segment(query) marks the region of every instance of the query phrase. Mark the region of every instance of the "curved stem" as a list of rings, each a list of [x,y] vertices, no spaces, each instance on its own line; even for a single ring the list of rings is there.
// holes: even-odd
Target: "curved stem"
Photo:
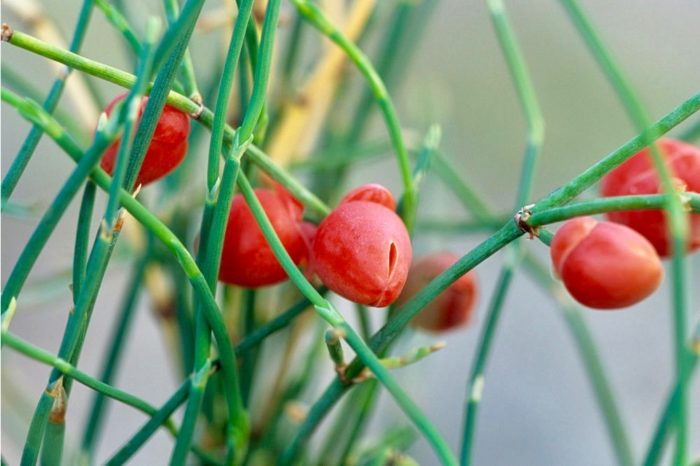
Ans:
[[[665,210],[667,214],[667,228],[672,239],[672,260],[671,267],[673,283],[672,287],[673,325],[676,378],[679,383],[679,400],[676,419],[676,445],[674,463],[685,464],[687,459],[688,427],[688,417],[689,402],[686,387],[688,380],[688,371],[686,366],[687,352],[685,346],[687,335],[686,325],[688,301],[687,290],[687,276],[684,258],[689,230],[687,216],[679,199],[675,196],[667,196]],[[631,85],[607,48],[588,18],[575,0],[562,0],[563,5],[592,53],[621,100],[631,120],[638,131],[643,131],[649,126],[649,119],[644,108]],[[642,133],[645,144],[650,146],[652,160],[660,179],[663,192],[669,194],[676,193],[669,166],[655,143],[653,135]]]
[[[381,78],[374,68],[366,55],[336,27],[332,23],[316,5],[306,0],[292,0],[298,12],[323,34],[342,48],[365,78],[371,88],[376,101],[382,111],[397,157],[400,175],[402,180],[404,189],[403,200],[404,212],[408,213],[404,220],[410,230],[415,219],[413,218],[414,206],[417,201],[408,152],[402,135],[399,121],[393,103]]]

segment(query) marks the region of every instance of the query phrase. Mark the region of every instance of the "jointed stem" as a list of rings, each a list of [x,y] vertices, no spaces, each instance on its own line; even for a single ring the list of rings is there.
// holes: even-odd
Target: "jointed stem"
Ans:
[[[686,363],[688,354],[685,346],[687,337],[686,326],[687,300],[687,275],[684,258],[688,234],[688,218],[678,197],[670,195],[666,199],[665,209],[668,229],[672,243],[673,254],[671,263],[672,279],[673,326],[676,378],[679,389],[676,423],[676,446],[674,460],[676,464],[686,464],[688,436],[687,413],[689,404],[686,387],[689,377]],[[660,180],[663,192],[669,194],[676,192],[669,167],[654,141],[655,137],[645,131],[649,124],[649,119],[637,95],[583,11],[575,0],[562,0],[563,5],[622,102],[631,120],[638,131],[642,132],[644,145],[650,145],[652,159]],[[631,464],[631,458],[619,458],[622,464]]]
[[[34,125],[19,151],[2,182],[2,199],[8,199],[11,195],[42,137],[43,133],[42,129],[38,125]],[[90,19],[93,7],[93,0],[84,0],[81,9],[74,31],[73,37],[69,48],[70,52],[78,52],[85,36]],[[67,79],[71,72],[71,68],[66,68],[60,77],[55,80],[47,97],[42,106],[49,114],[53,113],[57,106],[64,88]]]

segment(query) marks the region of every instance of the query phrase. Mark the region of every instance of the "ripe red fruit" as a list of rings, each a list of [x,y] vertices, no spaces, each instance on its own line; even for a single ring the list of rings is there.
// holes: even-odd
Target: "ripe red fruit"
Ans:
[[[287,275],[272,251],[244,198],[238,193],[233,200],[225,234],[219,275],[219,279],[226,283],[252,288],[269,285],[285,280]],[[304,207],[293,198],[282,191],[275,191],[267,189],[256,189],[255,193],[271,222],[274,229],[293,261],[297,264],[307,255],[307,248],[300,224]]]
[[[319,226],[313,243],[312,258],[312,268],[328,288],[340,295],[355,302],[378,307],[387,306],[397,299],[406,280],[412,257],[412,247],[408,233],[401,219],[391,210],[377,203],[360,200],[340,204]]]
[[[188,115],[173,107],[166,105],[156,126],[154,134],[137,177],[135,185],[145,185],[163,177],[176,168],[184,158],[187,152],[190,124]],[[119,145],[119,137],[107,149],[102,157],[100,165],[108,174],[112,175]],[[125,98],[127,94],[123,94],[112,100],[104,110],[109,117],[115,109],[115,106]],[[143,97],[139,111],[138,119],[140,119],[148,99],[147,97]]]
[[[470,272],[462,276],[437,296],[419,313],[412,320],[412,325],[429,331],[440,332],[453,329],[469,323],[477,300],[477,285],[474,271]],[[402,306],[410,300],[436,277],[452,265],[458,260],[457,256],[448,252],[441,252],[432,254],[422,257],[414,262],[410,268],[407,281],[396,303],[397,306]]]
[[[663,192],[660,181],[653,164],[649,148],[645,148],[605,176],[601,182],[601,194],[606,197],[626,195],[655,194]],[[687,192],[700,192],[700,148],[673,139],[661,139],[657,144],[678,184],[685,185]],[[611,212],[607,214],[609,220],[626,225],[640,233],[652,243],[661,257],[668,257],[671,253],[671,244],[663,210],[639,210],[637,211],[623,211]],[[688,251],[700,248],[700,214],[694,213],[689,215],[690,226],[688,242]]]
[[[652,293],[661,282],[663,271],[659,257],[650,242],[631,228],[612,222],[600,222],[590,217],[579,217],[568,221],[558,229],[552,240],[550,253],[554,269],[571,295],[583,305],[598,309],[614,309],[630,306],[642,300]]]
[[[377,203],[391,210],[396,210],[396,202],[392,193],[384,186],[377,184],[364,184],[354,189],[348,193],[341,199],[340,204],[359,200]]]

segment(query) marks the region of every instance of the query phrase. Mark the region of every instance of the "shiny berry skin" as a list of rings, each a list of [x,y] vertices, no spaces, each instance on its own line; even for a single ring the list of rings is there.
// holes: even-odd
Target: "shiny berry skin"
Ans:
[[[412,247],[408,233],[401,219],[391,210],[377,203],[359,200],[340,204],[319,226],[313,244],[311,263],[313,270],[330,290],[354,302],[379,307],[387,306],[397,299],[405,283],[412,258]]]
[[[341,199],[340,204],[359,200],[377,203],[391,210],[396,210],[396,202],[392,193],[384,186],[377,184],[364,184],[354,189],[348,193]]]
[[[185,157],[187,151],[190,126],[189,118],[187,114],[173,107],[166,105],[156,126],[154,134],[145,156],[143,163],[136,179],[135,186],[148,184],[165,176],[177,167]],[[113,171],[119,146],[119,138],[108,147],[103,156],[100,164],[101,168],[111,175]],[[123,94],[112,100],[104,110],[109,117],[115,109],[115,106],[125,98],[127,94]],[[138,119],[140,120],[148,99],[144,97],[141,102]]]
[[[471,271],[458,279],[426,305],[413,319],[410,323],[415,327],[434,332],[440,332],[454,329],[469,323],[474,310],[477,299],[477,285],[474,271]],[[395,304],[400,307],[409,301],[435,278],[455,263],[459,258],[450,252],[441,252],[424,256],[415,261],[410,268],[407,281],[398,299]]]
[[[601,182],[601,194],[605,197],[627,195],[656,194],[664,192],[653,164],[649,148],[645,148],[606,175]],[[700,193],[700,148],[673,139],[662,139],[656,143],[668,164],[675,182],[685,186],[685,191]],[[671,244],[663,210],[639,210],[637,211],[617,211],[606,214],[609,220],[629,226],[647,238],[654,246],[661,257],[671,256]],[[692,212],[689,216],[689,225],[688,252],[700,248],[700,214]]]
[[[225,234],[219,276],[220,281],[230,284],[251,288],[275,284],[286,279],[287,275],[272,251],[244,198],[238,193],[233,200]],[[302,219],[303,207],[293,198],[283,192],[260,188],[255,190],[256,195],[271,222],[274,229],[293,261],[297,264],[307,255],[307,248],[300,224]]]
[[[604,221],[600,222],[591,217],[579,217],[568,221],[559,228],[552,239],[550,253],[554,269],[571,295],[581,304],[595,309],[616,309],[630,306],[641,301],[655,291],[662,279],[663,273],[661,262],[652,244],[644,237],[632,229],[617,223]]]

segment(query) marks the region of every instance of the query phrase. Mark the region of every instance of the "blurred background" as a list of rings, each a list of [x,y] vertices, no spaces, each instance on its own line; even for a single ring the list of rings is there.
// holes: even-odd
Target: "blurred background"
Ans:
[[[594,396],[560,309],[521,271],[510,289],[488,368],[483,401],[479,412],[474,459],[476,465],[613,465],[614,457]],[[403,126],[421,137],[435,122],[442,127],[442,150],[497,212],[512,213],[525,137],[525,123],[484,3],[443,0],[437,4],[421,38],[410,44],[414,55],[392,94]],[[537,170],[532,202],[554,190],[636,134],[620,103],[557,1],[505,2],[529,67],[546,122],[544,150]],[[657,119],[699,90],[700,62],[698,54],[700,3],[692,0],[588,0],[582,4],[633,85],[652,118]],[[668,279],[659,291],[641,304],[619,312],[583,310],[609,374],[638,460],[647,446],[673,380],[672,321]],[[394,373],[458,452],[462,428],[466,382],[486,310],[504,255],[499,253],[477,268],[481,297],[473,325],[442,337],[411,332],[402,337],[394,353],[445,339],[448,347],[419,363]],[[79,201],[73,202],[31,274],[12,331],[52,353],[57,350],[71,302],[69,284],[75,222]],[[40,216],[75,165],[45,136],[12,199],[29,207],[29,215],[2,215],[2,273],[3,283]],[[116,385],[159,406],[180,382],[148,298],[143,294]],[[6,349],[2,351],[2,451],[9,464],[17,464],[31,413],[48,377],[49,369]],[[119,249],[103,284],[79,367],[90,374],[97,374],[116,309],[131,269],[126,248]],[[117,35],[99,12],[95,12],[82,54],[129,71],[133,69]],[[419,218],[470,219],[468,215],[435,175],[429,175],[422,188]],[[1,61],[42,91],[47,92],[56,71],[43,59],[3,43]],[[105,459],[145,421],[140,412],[111,404],[97,459]],[[3,176],[31,127],[4,103],[2,107],[2,170]],[[347,183],[348,187],[365,182],[380,182],[400,193],[394,160],[390,157],[358,164]],[[416,236],[415,255],[444,248],[463,255],[487,236],[449,236],[424,233]],[[68,452],[78,444],[91,393],[76,383],[68,411]],[[223,40],[219,33],[196,33],[192,47],[194,66],[203,81],[214,58],[212,40]],[[165,465],[173,440],[161,431],[135,457],[132,464]],[[42,4],[60,30],[69,35],[81,3],[74,0]],[[408,422],[389,397],[382,393],[380,411],[371,419],[373,433]],[[691,453],[700,456],[700,385],[696,376],[691,386]],[[690,258],[693,324],[698,321],[700,254]],[[421,465],[437,464],[427,444],[420,438],[409,452]],[[366,139],[385,136],[385,126],[375,111]],[[2,20],[21,30],[28,30],[4,1]],[[115,85],[96,83],[107,101],[122,91]],[[536,240],[525,247],[545,260],[549,251]],[[161,16],[160,1],[131,2]],[[319,374],[319,391],[332,374],[329,362],[327,374]],[[158,188],[147,188],[145,195],[156,199]],[[283,4],[283,16],[293,14],[290,4]],[[335,299],[341,309],[352,309],[342,299]],[[219,8],[217,2],[208,2],[207,11]],[[377,310],[374,323],[379,324],[384,314]],[[73,112],[70,100],[60,108]],[[313,42],[316,32],[306,34]]]

